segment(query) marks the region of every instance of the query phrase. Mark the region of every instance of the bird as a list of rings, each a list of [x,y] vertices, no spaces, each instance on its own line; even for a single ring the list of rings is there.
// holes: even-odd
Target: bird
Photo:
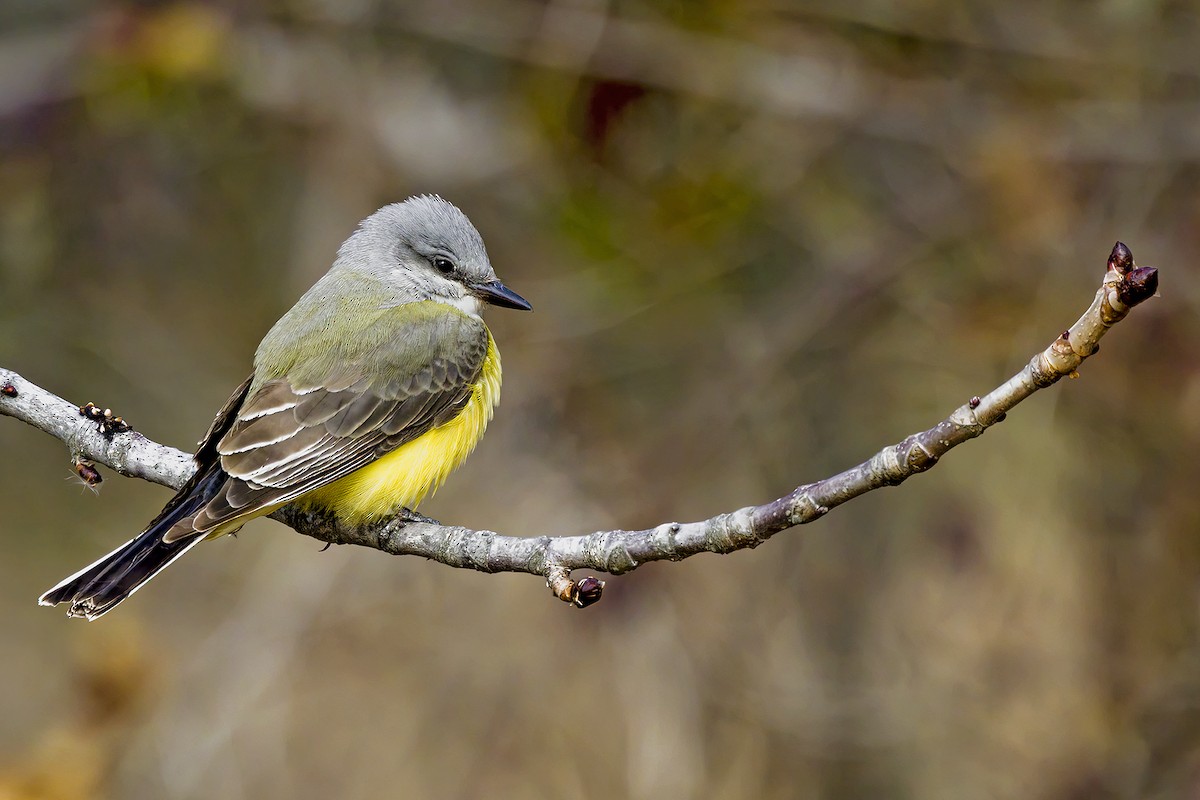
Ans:
[[[256,349],[252,372],[221,408],[194,454],[196,472],[138,536],[54,586],[39,598],[40,605],[69,604],[67,616],[94,620],[107,613],[200,542],[238,531],[246,522],[290,504],[327,513],[348,524],[358,524],[395,514],[412,513],[469,455],[483,435],[500,397],[501,355],[481,315],[485,305],[528,311],[532,305],[497,279],[479,232],[459,208],[435,195],[419,195],[383,207],[363,220],[339,249],[331,267],[268,332]]]

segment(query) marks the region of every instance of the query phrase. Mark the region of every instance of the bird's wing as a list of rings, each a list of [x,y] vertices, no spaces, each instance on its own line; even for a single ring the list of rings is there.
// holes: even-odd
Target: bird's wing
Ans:
[[[209,465],[214,459],[220,457],[216,449],[221,437],[225,434],[236,419],[237,413],[245,401],[254,377],[253,373],[243,381],[226,402],[214,419],[208,430],[199,442],[194,458],[201,468]]]
[[[218,493],[199,513],[193,523],[193,531],[206,532],[269,507],[281,505],[353,472],[418,436],[456,417],[469,400],[483,368],[490,342],[488,331],[479,318],[452,312],[423,319],[376,343],[369,353],[347,359],[325,359],[317,370],[295,365],[287,374],[263,383],[243,402],[232,424],[216,444],[222,469],[230,476]]]

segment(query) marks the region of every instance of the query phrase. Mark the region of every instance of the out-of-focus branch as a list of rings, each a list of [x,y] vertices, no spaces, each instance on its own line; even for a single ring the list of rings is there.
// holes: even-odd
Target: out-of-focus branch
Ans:
[[[600,599],[604,583],[593,577],[572,581],[571,570],[588,569],[618,575],[650,561],[677,561],[702,552],[726,553],[757,546],[778,532],[817,519],[834,507],[874,489],[897,484],[932,467],[950,449],[981,434],[1032,393],[1070,375],[1099,348],[1099,339],[1133,307],[1157,292],[1157,269],[1135,266],[1129,248],[1118,242],[1111,252],[1104,280],[1088,310],[1018,373],[986,395],[973,398],[935,426],[885,448],[865,462],[829,478],[802,486],[773,501],[690,523],[667,522],[651,529],[600,531],[580,536],[523,538],[399,517],[364,525],[348,525],[328,515],[285,506],[271,516],[299,532],[329,543],[362,545],[398,555],[419,555],[450,566],[489,572],[524,572],[543,576],[557,597],[582,608]],[[174,488],[180,488],[195,470],[189,455],[120,428],[105,411],[83,410],[5,369],[0,369],[0,413],[16,417],[64,441],[74,457],[107,465],[123,475],[139,477]]]

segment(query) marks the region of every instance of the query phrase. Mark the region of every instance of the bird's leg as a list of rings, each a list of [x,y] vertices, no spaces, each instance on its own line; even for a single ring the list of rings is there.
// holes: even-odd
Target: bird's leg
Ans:
[[[402,521],[404,523],[417,523],[435,525],[441,525],[441,523],[437,520],[421,514],[406,507],[400,507],[398,511],[394,514],[395,519]]]

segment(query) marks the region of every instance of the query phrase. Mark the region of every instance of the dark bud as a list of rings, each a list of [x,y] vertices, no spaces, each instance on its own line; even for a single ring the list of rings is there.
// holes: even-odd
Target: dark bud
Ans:
[[[0,388],[0,395],[10,398],[14,398],[18,396],[18,392],[15,386],[10,383],[5,383]]]
[[[968,405],[972,409],[977,408],[981,403],[981,398],[978,396],[973,396],[969,401]]]
[[[106,439],[111,440],[115,434],[129,432],[133,428],[119,416],[113,416],[111,409],[101,409],[90,402],[79,408],[80,414],[98,425],[97,429]]]
[[[78,477],[88,486],[96,486],[101,483],[103,479],[93,462],[82,458],[75,458],[73,465],[74,469]]]
[[[1132,307],[1155,295],[1158,289],[1158,278],[1157,269],[1152,267],[1142,267],[1131,270],[1117,286],[1118,298],[1126,305]]]
[[[605,583],[591,575],[575,582],[572,591],[572,603],[579,608],[585,608],[595,603],[601,599]]]
[[[1069,330],[1065,330],[1061,335],[1061,339],[1067,341],[1069,341],[1070,336],[1070,332]]]
[[[1134,266],[1133,256],[1130,249],[1123,243],[1118,240],[1113,248],[1108,261],[1108,269],[1113,270],[1122,275],[1126,275]]]
[[[1006,420],[1006,413],[1002,413],[995,419],[995,423],[1000,423]]]

